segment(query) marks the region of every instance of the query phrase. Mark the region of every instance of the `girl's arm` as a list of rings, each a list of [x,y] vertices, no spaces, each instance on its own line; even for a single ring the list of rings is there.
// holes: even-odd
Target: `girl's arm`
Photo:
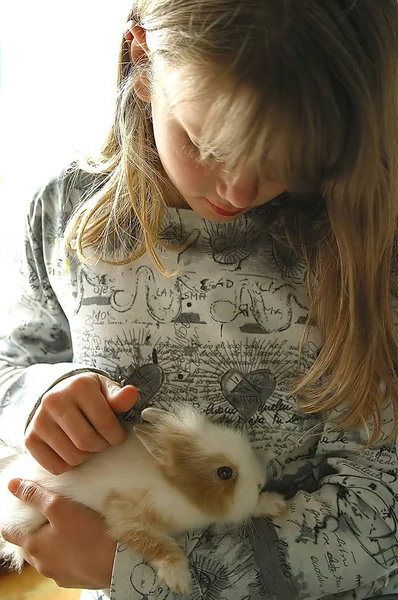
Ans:
[[[381,590],[385,593],[394,589],[394,574],[398,565],[398,494],[396,441],[381,441],[378,446],[365,448],[366,431],[337,431],[330,421],[325,426],[320,437],[312,466],[303,464],[301,468],[307,471],[307,479],[301,475],[301,489],[295,492],[290,501],[288,513],[272,522],[258,521],[250,533],[260,577],[264,587],[277,593],[278,597],[301,598],[320,597],[355,590],[343,598],[369,598]],[[389,408],[383,414],[383,432],[388,433],[392,416]],[[290,481],[294,487],[294,473]]]
[[[60,227],[62,222],[67,216],[68,190],[61,180],[55,180],[34,196],[25,223],[23,243],[18,265],[13,268],[11,285],[3,291],[12,297],[8,312],[0,317],[0,440],[6,445],[17,448],[23,448],[25,430],[37,407],[44,393],[65,377],[87,370],[107,375],[105,372],[92,368],[88,365],[73,363],[70,331],[68,321],[50,283],[44,255],[44,240],[47,235],[56,239],[55,227]],[[52,223],[43,207],[43,203],[53,208]]]

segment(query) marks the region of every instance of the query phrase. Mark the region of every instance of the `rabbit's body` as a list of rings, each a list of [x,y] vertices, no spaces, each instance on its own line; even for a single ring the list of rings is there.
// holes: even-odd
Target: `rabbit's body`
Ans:
[[[259,493],[265,483],[264,469],[260,466],[246,438],[234,430],[208,422],[192,410],[184,410],[179,416],[154,409],[146,409],[142,415],[154,425],[139,425],[123,444],[94,455],[86,462],[70,471],[57,476],[51,474],[44,469],[28,454],[19,455],[1,474],[0,483],[1,522],[9,527],[26,533],[38,528],[46,520],[36,509],[14,497],[6,487],[11,478],[21,478],[36,481],[46,488],[80,503],[102,514],[107,522],[111,536],[117,540],[124,540],[144,555],[145,559],[155,567],[161,579],[175,591],[186,592],[189,586],[189,572],[185,555],[172,537],[191,529],[201,528],[214,523],[238,523],[255,514],[279,515],[284,509],[284,501],[278,494]],[[13,568],[20,569],[23,562],[23,549],[3,541],[2,552]],[[152,538],[159,550],[152,555],[144,536]],[[231,469],[235,475],[228,478]]]
[[[170,520],[175,517],[179,524],[178,530],[183,531],[208,524],[209,520],[183,496],[175,491],[163,476],[155,461],[136,436],[131,436],[120,446],[110,447],[102,452],[94,455],[89,460],[72,470],[56,476],[45,470],[29,455],[19,455],[1,474],[1,486],[2,494],[11,478],[22,478],[38,482],[45,488],[74,500],[104,515],[110,491],[129,496],[137,492],[147,491],[146,497],[148,502],[156,506],[158,510]],[[18,518],[18,529],[25,522],[28,531],[33,528],[28,526],[34,518],[35,525],[44,523],[45,519],[32,507],[22,502],[7,491],[7,498],[1,499],[1,520],[9,525],[13,524]]]

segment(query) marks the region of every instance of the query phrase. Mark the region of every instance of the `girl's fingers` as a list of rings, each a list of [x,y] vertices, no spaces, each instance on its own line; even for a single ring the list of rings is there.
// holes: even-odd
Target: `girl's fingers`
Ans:
[[[63,414],[53,416],[55,421],[64,433],[65,437],[69,438],[74,447],[82,452],[100,452],[108,447],[109,443],[97,428],[90,417],[87,413],[87,408],[73,405],[68,411]],[[88,399],[87,405],[92,407],[90,414],[95,414],[101,404],[101,397],[96,399],[94,406],[92,400]],[[52,443],[49,444],[54,447]]]
[[[88,399],[83,401],[81,404],[81,409],[95,430],[111,446],[117,445],[124,441],[126,434],[123,428],[105,397],[101,395],[101,397],[96,400],[95,404]]]
[[[86,461],[91,454],[91,452],[82,450],[76,446],[73,440],[72,441],[66,432],[56,423],[52,421],[51,428],[41,434],[43,442],[47,444],[66,464],[72,467],[76,466]],[[80,414],[80,420],[84,421],[84,417]],[[80,439],[84,441],[84,437]]]
[[[40,439],[36,439],[32,445],[27,437],[25,444],[30,453],[37,462],[47,470],[53,474],[58,475],[64,472],[71,470],[71,466],[67,463],[46,443]]]
[[[117,389],[109,394],[107,389],[105,392],[105,396],[109,405],[114,412],[126,412],[130,410],[136,403],[138,398],[138,391],[136,387],[131,385],[127,385],[123,387],[118,389]]]

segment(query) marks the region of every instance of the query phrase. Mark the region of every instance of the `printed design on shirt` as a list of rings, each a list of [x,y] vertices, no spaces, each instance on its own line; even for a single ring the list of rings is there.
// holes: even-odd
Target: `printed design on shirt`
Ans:
[[[141,303],[144,298],[149,318],[158,323],[170,322],[177,318],[181,310],[181,301],[180,282],[179,277],[167,287],[160,285],[156,281],[163,279],[159,273],[156,278],[153,268],[142,265],[136,271],[131,289],[133,291],[117,288],[114,281],[109,280],[105,275],[89,276],[87,271],[83,266],[79,270],[77,281],[77,289],[74,295],[76,299],[75,315],[84,306],[92,305],[109,307],[117,313],[125,313],[135,308],[136,303]]]
[[[43,216],[43,228],[45,243],[50,247],[55,245],[61,241],[64,233],[64,223],[59,219],[56,220],[53,216],[46,212]]]
[[[272,227],[261,227],[261,216],[259,221],[254,214],[244,216],[230,223],[205,222],[205,234],[203,238],[203,249],[217,263],[236,270],[240,270],[244,261],[252,256],[253,252],[264,253],[268,263],[272,265],[281,278],[295,284],[302,284],[305,278],[306,264],[304,257],[288,244],[287,240],[278,239],[277,235],[272,235]]]
[[[65,350],[68,341],[53,326],[64,318],[56,298],[62,299],[72,328],[74,360],[106,369],[121,381],[131,375],[142,387],[143,402],[166,407],[176,400],[190,402],[212,418],[243,428],[269,467],[273,485],[291,491],[287,520],[255,520],[252,529],[246,528],[250,543],[238,531],[230,532],[231,545],[221,545],[216,531],[200,532],[195,539],[186,535],[195,591],[202,600],[227,600],[235,596],[242,600],[269,598],[325,597],[366,598],[393,591],[397,578],[382,591],[382,583],[396,567],[398,526],[396,466],[385,453],[371,448],[359,452],[356,438],[350,431],[344,439],[333,437],[330,430],[312,429],[312,419],[304,420],[288,392],[288,382],[297,365],[297,344],[307,312],[300,258],[269,235],[257,238],[257,248],[251,248],[251,226],[263,227],[252,210],[242,218],[242,224],[205,230],[204,220],[190,219],[201,232],[207,248],[204,254],[201,236],[182,217],[174,232],[165,230],[165,239],[180,238],[187,242],[179,264],[184,275],[165,281],[145,258],[121,276],[109,266],[78,267],[76,279],[76,259],[65,269],[60,235],[62,206],[73,197],[73,206],[80,202],[83,190],[77,187],[70,195],[56,188],[43,196],[43,222],[40,203],[33,205],[32,230],[28,232],[25,266],[27,287],[19,307],[26,322],[6,350],[14,364],[21,356],[25,365],[52,353],[59,359],[59,350]],[[112,588],[115,598],[150,600],[173,597],[156,584],[153,570],[138,556],[130,589],[123,589],[123,575]],[[9,423],[15,418],[15,405],[22,401],[29,380],[22,377],[10,387],[2,410],[10,400],[14,408]],[[243,250],[225,243],[238,234]],[[224,549],[245,548],[240,560]],[[254,547],[257,567],[244,562]],[[64,293],[66,280],[75,294],[74,302]],[[281,310],[279,323],[272,311]],[[224,584],[218,588],[218,572]],[[142,279],[134,289],[137,274]],[[337,470],[329,465],[333,462],[341,467]],[[142,263],[147,270],[137,272]],[[70,314],[78,303],[76,315]],[[336,462],[346,455],[346,462]],[[216,559],[208,558],[214,550]]]
[[[24,398],[26,394],[26,388],[27,380],[29,379],[28,375],[25,373],[20,375],[18,379],[12,383],[6,391],[0,406],[0,414],[4,412],[7,407],[12,406],[16,407],[23,406],[24,402]]]
[[[253,549],[249,546],[250,542],[244,527],[218,533],[211,527],[202,531],[189,532],[181,542],[189,561],[192,583],[189,600],[224,600],[232,598],[235,590],[239,589],[245,598],[252,598],[250,591],[254,591],[253,578]],[[137,561],[131,570],[130,577],[131,587],[135,594],[133,598],[143,600],[175,600],[180,597],[173,594],[168,588],[159,586],[154,569],[137,557]],[[256,593],[263,588],[258,575],[255,582],[255,589]],[[124,544],[119,544],[118,552],[123,552],[126,548]]]
[[[107,370],[115,380],[136,385],[140,391],[140,398],[128,420],[149,404],[154,403],[167,410],[173,402],[188,402],[198,407],[199,398],[204,411],[210,418],[223,421],[247,430],[258,445],[265,434],[264,427],[281,425],[289,429],[298,427],[304,432],[309,418],[300,414],[295,399],[289,394],[289,382],[291,371],[297,363],[298,349],[288,345],[285,340],[271,342],[261,338],[248,338],[239,342],[221,340],[217,343],[210,343],[200,336],[200,329],[190,323],[178,323],[173,326],[168,337],[159,337],[157,330],[140,327],[124,330],[123,336],[101,339],[87,332],[82,332],[83,339],[79,342],[80,353],[76,358],[83,363],[89,361],[97,367]],[[305,365],[313,360],[313,353],[305,347],[302,360]]]
[[[300,441],[300,445],[295,449],[289,450],[289,458],[283,457],[283,461],[279,458],[273,458],[268,462],[267,467],[268,478],[267,489],[280,493],[289,499],[296,495],[298,491],[303,490],[310,492],[315,492],[319,486],[319,481],[314,472],[314,467],[311,461],[316,450],[317,442],[317,438],[310,438],[313,428],[308,428],[308,435],[303,435]],[[301,530],[297,542],[300,538],[315,540],[316,532],[303,521]],[[320,419],[316,418],[319,425],[323,425]],[[293,472],[289,468],[289,464],[294,467]]]
[[[268,277],[235,276],[231,274],[216,281],[209,278],[194,282],[188,273],[165,282],[159,288],[158,281],[162,280],[160,274],[155,275],[153,268],[141,265],[135,272],[133,285],[127,290],[121,288],[115,281],[102,274],[89,276],[83,267],[79,270],[75,314],[85,307],[102,307],[109,324],[126,322],[138,314],[142,316],[144,307],[146,314],[145,319],[147,323],[162,324],[176,322],[203,325],[209,324],[206,312],[219,327],[222,336],[224,326],[236,321],[242,333],[263,335],[285,331],[293,324],[302,325],[306,322],[308,309],[297,299],[294,288],[288,284],[276,285],[275,280]]]
[[[308,310],[297,298],[294,288],[288,284],[277,285],[272,277],[252,277],[248,276],[234,277],[232,275],[218,280],[204,279],[200,282],[200,288],[190,287],[184,282],[184,290],[190,290],[192,295],[200,298],[200,292],[205,298],[216,290],[218,299],[211,301],[208,309],[212,320],[219,324],[222,332],[223,326],[238,319],[245,322],[239,327],[242,333],[251,334],[268,334],[287,330],[293,323],[303,325],[306,321]]]
[[[54,324],[54,317],[60,314],[59,306],[56,307],[52,305],[54,310],[48,307],[48,314],[43,310],[37,308],[37,304],[27,297],[25,295],[22,299],[22,305],[26,307],[30,306],[34,307],[36,317],[35,321],[20,325],[17,331],[18,338],[10,341],[23,347],[28,359],[33,365],[40,358],[47,357],[51,362],[51,355],[57,356],[70,347],[70,340],[65,330],[61,329],[58,322]]]
[[[241,594],[247,594],[249,598],[249,592],[253,576],[253,549],[249,546],[244,524],[243,526],[219,533],[212,527],[200,533],[196,532],[189,534],[191,548],[187,552],[191,566],[192,588],[190,595],[190,600],[222,600],[233,597],[235,589],[239,589]]]
[[[133,594],[132,598],[142,600],[157,600],[161,598],[165,600],[174,596],[169,590],[164,594],[163,589],[158,584],[156,572],[153,567],[144,561],[139,559],[131,570],[130,575],[130,582],[131,588],[129,596]],[[118,553],[125,551],[127,547],[125,544],[119,544],[118,549]]]
[[[325,520],[325,524],[328,530],[337,533],[346,527],[352,532],[362,548],[375,562],[386,568],[396,567],[398,560],[398,546],[397,542],[398,526],[398,504],[396,495],[386,482],[378,482],[365,476],[348,475],[341,480],[337,495],[337,517],[330,517]],[[370,507],[377,507],[377,512]],[[397,482],[395,475],[393,483]]]
[[[295,314],[295,322],[304,323],[307,315],[307,309],[299,303],[295,296],[294,289],[288,283],[276,288],[274,282],[270,282],[268,289],[264,290],[257,286],[251,283],[246,288],[251,300],[251,312],[257,324],[261,329],[263,333],[270,333],[284,331],[291,326],[294,312],[298,310],[298,314]],[[242,332],[248,332],[249,324]]]
[[[252,519],[251,525],[248,529],[260,578],[265,589],[266,597],[285,599],[294,599],[306,596],[301,594],[306,591],[307,586],[305,582],[309,575],[301,572],[294,574],[291,567],[288,544],[283,540],[279,539],[278,532],[278,527],[268,519]]]
[[[51,273],[52,269],[51,265],[45,265],[41,257],[41,249],[32,236],[32,240],[25,240],[25,256],[26,263],[20,269],[22,277],[22,292],[21,303],[29,310],[34,310],[41,314],[45,311],[53,315],[60,314],[60,309],[59,304],[48,278],[48,273]],[[36,258],[39,253],[40,259]]]
[[[204,236],[203,243],[203,248],[213,259],[216,263],[232,267],[236,270],[240,270],[243,261],[249,257],[258,246],[258,242],[260,234],[259,228],[255,226],[254,222],[245,215],[234,221],[227,223],[221,223],[210,221],[205,221],[204,225],[207,236]]]
[[[311,557],[314,576],[318,582],[321,597],[330,587],[339,589],[343,582],[342,575],[343,571],[345,585],[357,588],[365,587],[363,573],[356,565],[368,564],[370,570],[372,562],[387,573],[396,567],[398,559],[397,535],[398,531],[397,502],[393,489],[396,482],[396,473],[378,473],[379,480],[375,477],[376,471],[364,465],[356,465],[344,458],[331,459],[325,456],[310,474],[311,464],[305,456],[303,466],[297,470],[299,489],[294,481],[295,473],[287,477],[282,471],[279,482],[272,482],[271,488],[282,492],[285,485],[293,488],[296,494],[301,488],[299,495],[291,500],[288,521],[289,545],[280,535],[276,524],[256,520],[252,535],[256,559],[266,588],[271,584],[268,568],[282,563],[283,550],[289,548],[290,558],[286,555],[285,581],[275,580],[275,588],[269,587],[269,592],[279,597],[298,597],[292,593],[277,586],[288,584],[300,591],[300,580],[299,559],[300,553],[311,548],[313,553]],[[330,484],[337,488],[337,494],[322,493]],[[307,471],[309,485],[300,487]],[[355,537],[356,543],[351,542],[348,532]],[[292,543],[297,544],[296,555],[292,549]],[[347,570],[351,564],[350,575],[352,581],[348,579]],[[308,572],[301,581],[308,581]]]
[[[306,268],[306,264],[304,258],[297,251],[281,241],[271,238],[271,244],[270,251],[272,255],[273,262],[280,273],[283,280],[287,280],[294,284],[302,284],[305,278]],[[265,253],[269,252],[268,247]]]
[[[275,391],[277,378],[282,377],[284,368],[278,364],[276,357],[283,353],[281,345],[254,340],[251,344],[247,339],[245,343],[222,342],[213,346],[205,343],[197,345],[195,357],[185,355],[184,347],[160,343],[158,347],[159,362],[171,376],[166,378],[162,391],[162,397],[168,399],[176,398],[190,402],[196,403],[199,398],[205,399],[205,412],[210,418],[219,419],[221,415],[224,421],[241,426],[251,420],[256,413],[264,411],[267,402]]]
[[[142,365],[134,369],[132,373],[123,381],[123,385],[134,385],[139,391],[139,397],[132,410],[124,414],[124,420],[127,421],[136,420],[135,417],[140,414],[143,409],[149,404],[161,388],[164,380],[164,371],[157,363],[157,353],[155,349],[153,352],[153,361],[154,362]]]
[[[223,394],[226,399],[238,412],[245,421],[249,421],[252,416],[256,413],[261,404],[267,400],[275,390],[276,384],[275,377],[267,370],[261,369],[244,374],[241,370],[233,369],[226,372],[221,379],[221,386]]]
[[[183,227],[181,217],[178,210],[174,211],[169,211],[163,219],[162,228],[157,237],[160,241],[166,243],[168,248],[174,248],[177,253],[177,265],[182,254],[187,250],[196,244],[200,236],[200,229],[195,228],[187,232]],[[165,252],[165,249],[159,245],[158,248],[161,252]]]

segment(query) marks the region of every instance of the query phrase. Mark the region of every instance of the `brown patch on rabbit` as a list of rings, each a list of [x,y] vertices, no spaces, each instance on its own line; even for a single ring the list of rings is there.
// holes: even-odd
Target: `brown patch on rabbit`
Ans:
[[[194,432],[182,422],[177,416],[155,408],[148,408],[143,411],[142,417],[152,425],[143,424],[133,427],[137,436],[156,460],[160,471],[166,479],[182,493],[190,502],[204,513],[216,518],[227,514],[233,502],[236,485],[239,476],[238,467],[225,455],[221,453],[213,453],[208,449],[209,455],[205,454],[206,450],[192,437]],[[223,474],[219,473],[224,468]]]
[[[111,535],[117,539],[126,531],[126,523],[136,523],[143,526],[157,528],[168,532],[176,530],[176,524],[169,519],[165,519],[151,504],[148,500],[149,496],[148,492],[144,490],[133,494],[125,495],[115,492],[109,494],[104,515],[109,525],[111,525],[110,530]]]
[[[167,441],[169,461],[163,468],[164,473],[168,480],[173,484],[197,507],[204,512],[216,517],[227,513],[233,500],[238,474],[238,470],[228,457],[221,454],[217,455],[206,456],[195,442],[186,437],[182,445],[181,440],[181,433],[174,439],[171,434]],[[231,477],[223,479],[217,474],[222,469],[230,469]]]
[[[148,501],[148,494],[145,490],[134,495],[127,496],[114,492],[109,495],[106,505],[105,516],[107,521],[110,526],[109,533],[115,540],[122,541],[134,548],[148,562],[156,569],[159,579],[167,585],[176,593],[185,594],[189,591],[191,582],[187,558],[182,549],[173,538],[166,534],[175,528],[175,524],[170,520],[164,519]]]

